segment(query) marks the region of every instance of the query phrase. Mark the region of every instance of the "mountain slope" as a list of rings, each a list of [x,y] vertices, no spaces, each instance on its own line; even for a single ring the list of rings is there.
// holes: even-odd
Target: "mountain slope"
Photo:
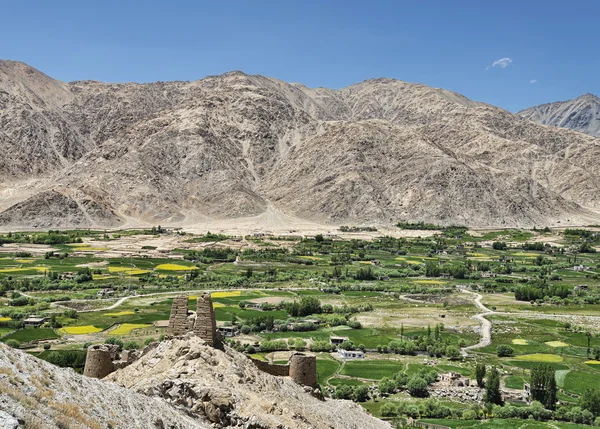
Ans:
[[[110,84],[88,81],[67,83],[57,82],[21,63],[1,62],[0,86],[8,95],[0,112],[0,147],[7,159],[0,166],[0,228],[21,227],[82,226],[115,227],[133,220],[138,224],[198,225],[208,221],[257,216],[272,210],[314,222],[338,224],[363,222],[385,224],[406,220],[493,227],[591,223],[600,217],[600,140],[577,133],[541,126],[493,106],[476,102],[450,91],[389,79],[373,79],[337,90],[291,84],[271,78],[232,72],[192,82],[160,82],[148,84]],[[73,209],[61,217],[39,210],[36,215],[20,216],[29,207],[36,207],[53,191],[67,197]],[[44,120],[30,119],[32,110]]]
[[[185,413],[177,410],[161,399],[148,397],[113,384],[81,376],[68,369],[60,368],[0,343],[0,424],[3,428],[40,427],[51,429],[66,428],[83,428],[102,429],[107,427],[122,428],[145,428],[202,429],[211,428],[212,424],[206,420],[190,417]]]
[[[555,102],[532,107],[519,112],[518,115],[537,123],[571,129],[594,136],[600,137],[600,98],[592,94],[588,93],[574,99],[562,102]]]

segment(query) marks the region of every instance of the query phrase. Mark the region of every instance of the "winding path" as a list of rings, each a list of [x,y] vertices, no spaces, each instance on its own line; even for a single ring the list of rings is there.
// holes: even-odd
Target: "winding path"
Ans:
[[[467,356],[469,350],[479,349],[487,346],[491,344],[491,336],[492,324],[490,320],[485,317],[497,313],[487,308],[482,302],[483,295],[464,289],[459,289],[464,293],[468,293],[475,296],[474,303],[483,312],[472,317],[479,320],[481,324],[481,337],[480,342],[474,345],[465,347],[461,350],[463,356]]]

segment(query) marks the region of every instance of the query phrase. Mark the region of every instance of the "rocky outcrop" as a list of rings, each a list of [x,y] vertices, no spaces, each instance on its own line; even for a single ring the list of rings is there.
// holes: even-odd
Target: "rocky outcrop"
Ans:
[[[311,387],[299,385],[290,378],[276,377],[258,369],[252,361],[234,350],[227,348],[223,351],[210,347],[199,337],[191,335],[187,338],[166,340],[130,366],[112,373],[106,379],[150,396],[160,397],[178,409],[226,427],[278,428],[325,429],[363,428],[367,429],[390,428],[389,424],[370,416],[357,404],[348,401],[324,400],[314,397]]]
[[[72,369],[60,368],[0,343],[0,427],[5,428],[40,427],[51,429],[85,427],[97,429],[111,427],[115,428],[182,429],[205,429],[213,427],[209,420],[197,417],[192,417],[174,408],[162,399],[143,395],[113,384],[75,374]]]
[[[578,133],[539,125],[496,107],[476,102],[450,91],[389,79],[373,79],[338,90],[312,89],[270,78],[233,72],[192,82],[160,82],[148,84],[106,84],[98,82],[58,82],[22,63],[0,62],[0,206],[0,227],[120,226],[126,222],[171,225],[199,225],[207,220],[232,219],[262,215],[268,224],[272,212],[325,224],[391,224],[401,221],[422,220],[437,223],[496,227],[594,223],[600,219],[600,140]],[[49,202],[50,211],[43,208],[50,195],[57,206],[67,208],[62,218]],[[51,194],[54,188],[64,199]]]

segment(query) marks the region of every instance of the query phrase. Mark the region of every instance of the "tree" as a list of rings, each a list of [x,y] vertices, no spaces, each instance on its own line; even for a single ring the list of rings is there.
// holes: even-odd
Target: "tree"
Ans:
[[[484,388],[484,380],[486,373],[486,365],[482,363],[478,363],[475,368],[475,372],[477,383],[480,388]]]
[[[595,360],[600,360],[600,346],[598,345],[597,345],[593,347],[592,352],[592,356],[593,356]]]
[[[428,386],[426,380],[418,375],[414,375],[410,380],[407,385],[407,389],[410,395],[414,397],[426,397],[429,395]]]
[[[582,409],[590,411],[595,417],[600,416],[600,390],[596,389],[587,389],[581,397],[579,401],[579,405]]]
[[[507,345],[501,345],[497,347],[497,356],[500,357],[509,357],[513,355],[515,350],[511,347]]]
[[[500,389],[500,373],[494,366],[488,373],[486,383],[486,402],[498,405],[503,405],[502,397]]]
[[[457,346],[456,346],[451,345],[446,348],[446,356],[450,359],[459,359],[461,356],[460,350],[459,350]]]
[[[492,246],[494,250],[500,250],[502,251],[507,250],[508,247],[506,243],[504,242],[493,242],[493,244]]]
[[[380,394],[384,396],[387,395],[394,393],[396,388],[396,383],[392,380],[386,377],[385,377],[380,380],[380,381],[378,385],[378,389]]]
[[[531,377],[530,382],[532,399],[541,403],[548,409],[554,409],[556,405],[556,395],[557,389],[555,377],[555,370],[551,365],[542,363],[534,365],[531,371]]]

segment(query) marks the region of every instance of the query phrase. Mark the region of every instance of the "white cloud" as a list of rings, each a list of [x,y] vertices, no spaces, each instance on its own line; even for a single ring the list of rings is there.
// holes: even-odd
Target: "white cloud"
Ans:
[[[508,57],[504,57],[493,62],[491,67],[495,67],[497,66],[501,68],[505,68],[509,66],[513,61],[512,59]]]
[[[532,84],[534,84],[538,81],[535,79],[531,79],[529,83]]]

